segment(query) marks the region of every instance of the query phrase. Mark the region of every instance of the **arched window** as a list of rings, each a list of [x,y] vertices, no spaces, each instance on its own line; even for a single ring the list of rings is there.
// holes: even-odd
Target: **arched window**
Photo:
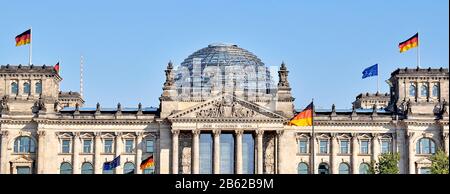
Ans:
[[[369,174],[369,165],[366,163],[361,163],[359,169],[359,174]]]
[[[33,140],[30,137],[26,136],[19,136],[21,137],[17,137],[14,143],[14,152],[17,153],[34,153],[35,151],[35,144]]]
[[[414,84],[411,84],[409,88],[409,96],[411,97],[415,97],[416,95],[416,88]]]
[[[88,162],[84,162],[82,165],[81,174],[94,174],[93,168],[92,164]]]
[[[29,95],[31,90],[30,88],[30,84],[27,82],[26,81],[23,85],[23,94]]]
[[[11,85],[11,92],[13,95],[17,95],[18,93],[18,84],[16,82],[12,82]]]
[[[329,174],[329,168],[328,164],[324,163],[320,163],[322,164],[319,164],[319,166],[318,170],[319,174]]]
[[[341,163],[339,166],[339,174],[349,174],[349,165],[345,163]]]
[[[428,86],[424,84],[421,86],[421,96],[423,97],[427,97],[428,95]]]
[[[41,82],[37,82],[36,84],[35,82],[35,93],[37,94],[41,94],[42,92],[42,83]]]
[[[60,169],[60,174],[72,174],[72,166],[71,164],[67,162],[63,162],[62,164],[61,162]]]
[[[126,162],[124,165],[123,174],[134,174],[135,169],[135,165],[131,162]]]
[[[422,138],[417,142],[416,147],[416,153],[419,154],[434,154],[435,152],[435,144],[433,140],[429,138]]]
[[[435,84],[432,88],[432,96],[434,97],[438,97],[439,92],[439,88],[437,84]]]
[[[308,165],[306,163],[302,162],[298,164],[298,174],[308,174]]]
[[[107,169],[103,168],[103,174],[114,174],[114,171],[111,169]],[[110,162],[105,162],[103,166],[108,165],[110,164],[106,164]]]

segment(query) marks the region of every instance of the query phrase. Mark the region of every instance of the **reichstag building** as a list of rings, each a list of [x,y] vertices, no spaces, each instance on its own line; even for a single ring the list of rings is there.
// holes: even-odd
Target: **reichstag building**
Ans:
[[[2,65],[0,71],[0,129],[1,135],[0,174],[25,174],[29,173],[46,174],[129,174],[231,174],[366,174],[372,160],[376,161],[381,153],[400,153],[400,174],[430,174],[431,161],[427,158],[441,148],[449,154],[449,73],[448,68],[401,68],[392,71],[389,83],[390,93],[364,93],[357,95],[354,102],[349,102],[349,109],[316,109],[314,113],[314,136],[310,126],[289,126],[288,122],[300,109],[294,107],[294,99],[289,81],[288,65],[282,63],[275,71],[271,71],[258,57],[237,45],[223,44],[212,44],[195,52],[178,65],[168,63],[164,71],[166,79],[163,85],[158,107],[144,107],[140,104],[135,107],[102,107],[100,102],[94,107],[84,107],[84,100],[78,92],[58,91],[62,78],[52,66],[22,65]],[[112,170],[103,170],[103,163],[111,161],[120,155],[120,165]],[[141,161],[153,156],[154,165],[140,170]],[[161,88],[152,88],[157,92]]]

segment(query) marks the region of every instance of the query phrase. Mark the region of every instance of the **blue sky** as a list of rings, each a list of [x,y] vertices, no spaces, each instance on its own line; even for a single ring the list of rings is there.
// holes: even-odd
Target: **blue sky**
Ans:
[[[287,1],[227,0],[210,1],[206,0],[150,1],[90,1],[86,0],[68,1],[30,1],[0,1],[0,64],[28,64],[28,47],[14,47],[14,37],[32,26],[33,30],[33,63],[53,65],[61,60],[61,74],[64,79],[61,84],[61,91],[79,91],[79,63],[81,53],[85,58],[85,94],[86,106],[94,106],[99,101],[103,106],[114,107],[119,101],[125,107],[136,106],[140,101],[145,106],[158,106],[164,80],[164,70],[169,59],[178,65],[190,54],[214,42],[234,43],[254,53],[268,66],[279,65],[284,60],[290,72],[289,77],[297,109],[306,106],[313,97],[318,108],[329,108],[334,102],[337,108],[349,108],[358,93],[376,91],[376,78],[361,79],[363,69],[376,63],[380,66],[380,91],[389,92],[385,81],[396,68],[416,67],[416,48],[400,54],[396,45],[419,31],[421,60],[422,67],[449,67],[449,0],[395,0],[362,1],[358,0]]]

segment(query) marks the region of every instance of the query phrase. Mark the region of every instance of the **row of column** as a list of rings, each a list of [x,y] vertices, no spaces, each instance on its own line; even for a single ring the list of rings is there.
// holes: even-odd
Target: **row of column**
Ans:
[[[199,140],[200,130],[192,130],[192,143],[191,168],[192,174],[199,174]],[[242,174],[243,170],[242,149],[242,140],[243,130],[235,130],[235,151],[236,149],[235,158],[235,170],[236,174]],[[221,130],[213,130],[213,170],[213,174],[220,174],[220,140]],[[180,130],[172,129],[172,174],[179,174],[178,166],[179,158],[179,136]],[[264,130],[255,130],[256,138],[256,144],[257,149],[256,157],[257,155],[256,174],[263,174],[263,138]]]
[[[338,174],[339,165],[339,161],[337,161],[337,154],[339,153],[340,147],[338,144],[338,141],[337,134],[333,133],[335,134],[331,134],[331,142],[330,151],[331,155],[330,160],[330,170],[331,174]],[[351,143],[350,141],[351,149],[351,172],[354,174],[358,174],[359,170],[360,160],[359,162],[357,158],[359,150],[357,135],[356,134],[352,134]],[[380,150],[379,141],[379,134],[375,133],[373,135],[372,133],[371,146],[371,159],[375,161],[378,161],[378,156],[380,153],[379,148]],[[318,165],[317,161],[315,161],[313,172],[318,174],[318,169],[315,169],[319,166]],[[314,149],[314,156],[318,153],[316,149]],[[315,146],[319,143],[318,142],[314,144]]]

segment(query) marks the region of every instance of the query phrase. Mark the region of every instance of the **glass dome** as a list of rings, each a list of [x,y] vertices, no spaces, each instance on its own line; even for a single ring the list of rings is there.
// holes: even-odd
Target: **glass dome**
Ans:
[[[264,66],[264,63],[256,56],[252,53],[248,51],[233,44],[215,43],[210,45],[197,51],[192,54],[181,63],[181,66],[187,67],[192,70],[192,65],[195,59],[201,61],[201,65],[202,69],[207,66]]]

